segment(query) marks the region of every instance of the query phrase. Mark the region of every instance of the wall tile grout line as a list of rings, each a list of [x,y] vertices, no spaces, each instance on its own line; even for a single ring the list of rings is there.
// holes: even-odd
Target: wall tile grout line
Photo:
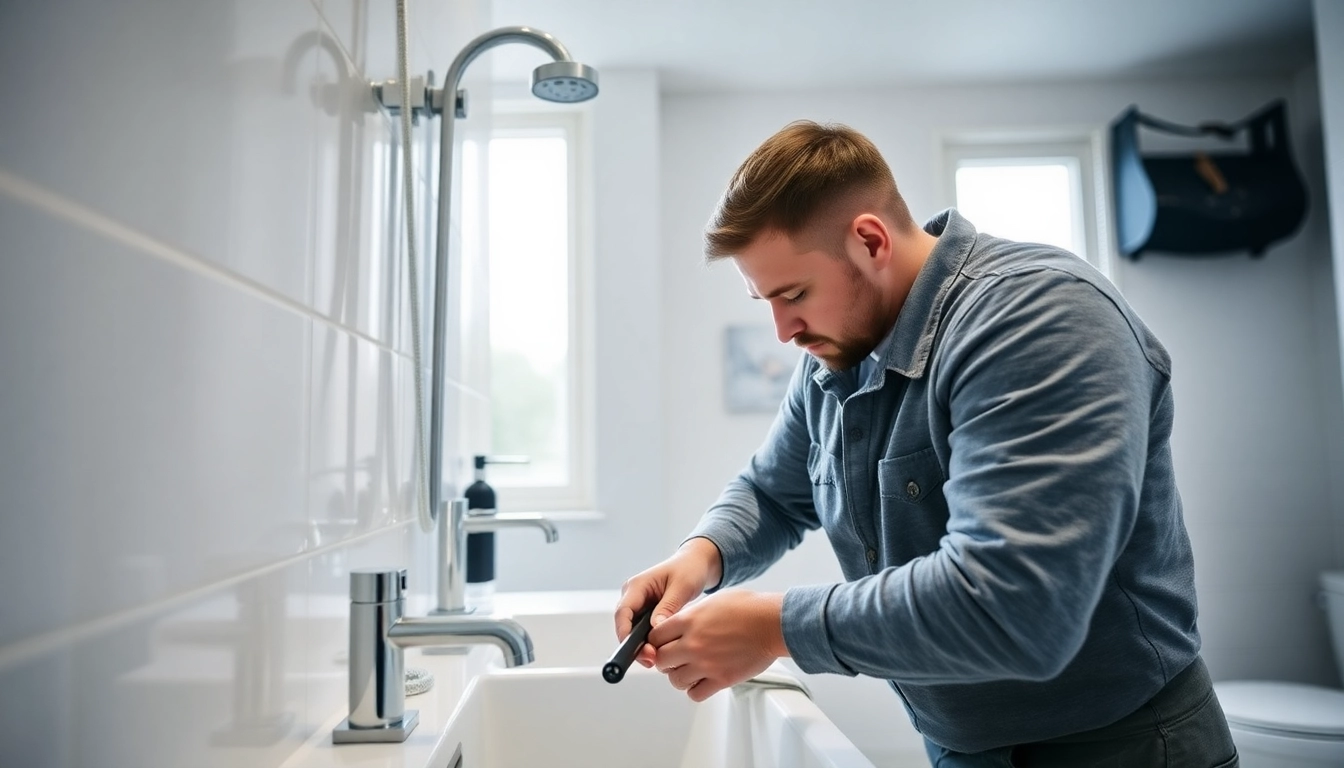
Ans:
[[[353,336],[409,361],[412,356],[364,332],[341,323],[288,296],[261,283],[184,251],[0,168],[0,193],[116,242],[234,288],[274,305]]]
[[[29,637],[4,647],[0,647],[0,671],[38,656],[49,654],[57,648],[101,635],[133,622],[144,620],[176,606],[187,604],[215,592],[338,550],[360,544],[379,536],[390,534],[417,523],[416,519],[408,519],[352,537],[275,560],[265,565],[132,608]]]

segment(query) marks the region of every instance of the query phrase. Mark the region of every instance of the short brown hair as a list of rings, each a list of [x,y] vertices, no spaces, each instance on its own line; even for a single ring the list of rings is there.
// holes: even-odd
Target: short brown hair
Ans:
[[[765,231],[774,230],[793,237],[799,234],[827,214],[851,210],[855,205],[878,205],[901,231],[916,226],[896,187],[892,172],[875,145],[862,134],[844,125],[800,120],[786,126],[759,146],[736,170],[705,231],[705,255],[709,261],[738,253]]]

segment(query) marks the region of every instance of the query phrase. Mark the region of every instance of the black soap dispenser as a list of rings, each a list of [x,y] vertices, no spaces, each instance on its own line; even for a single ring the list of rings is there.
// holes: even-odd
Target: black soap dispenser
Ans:
[[[466,559],[466,606],[471,609],[487,612],[493,610],[493,602],[495,571],[495,532],[468,533]],[[474,460],[475,472],[474,481],[465,491],[469,516],[492,516],[497,514],[496,491],[485,481],[485,466],[491,459],[484,455],[475,455]]]

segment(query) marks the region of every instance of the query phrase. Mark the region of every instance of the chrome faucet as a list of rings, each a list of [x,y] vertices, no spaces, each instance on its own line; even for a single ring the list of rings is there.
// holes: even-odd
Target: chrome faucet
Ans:
[[[506,666],[513,667],[530,663],[534,660],[531,638],[520,624],[510,618],[462,614],[453,616],[405,617],[406,569],[360,569],[351,572],[350,593],[349,684],[349,715],[333,732],[333,743],[404,742],[418,723],[418,711],[405,709],[405,678],[404,651],[406,647],[492,645],[500,649]]]
[[[542,515],[529,513],[499,513],[491,515],[468,516],[468,501],[464,498],[457,498],[450,501],[437,517],[437,602],[433,613],[437,615],[466,614],[465,597],[467,535],[504,529],[529,527],[541,529],[548,543],[558,541],[558,531],[553,523]]]

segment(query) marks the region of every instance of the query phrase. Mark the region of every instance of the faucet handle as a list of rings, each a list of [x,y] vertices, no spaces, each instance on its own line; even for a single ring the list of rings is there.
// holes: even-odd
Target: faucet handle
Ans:
[[[407,569],[365,568],[350,571],[350,598],[353,603],[379,603],[394,602],[402,599],[407,592]]]

